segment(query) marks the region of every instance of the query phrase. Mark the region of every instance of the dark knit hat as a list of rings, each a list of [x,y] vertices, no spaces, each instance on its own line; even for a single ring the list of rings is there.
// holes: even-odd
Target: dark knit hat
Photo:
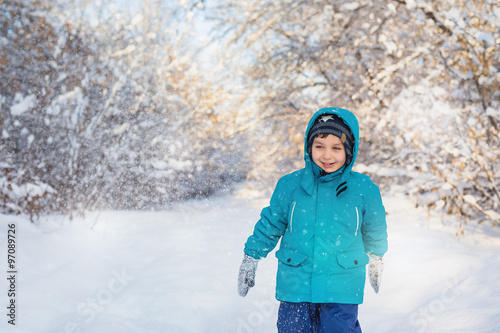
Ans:
[[[317,118],[315,122],[312,126],[309,132],[307,144],[308,144],[307,150],[309,154],[311,154],[312,148],[312,144],[314,140],[318,135],[325,134],[331,134],[337,136],[341,140],[344,145],[346,153],[346,165],[349,165],[351,161],[353,156],[354,142],[354,137],[349,127],[341,118],[336,115],[330,114],[323,114]]]

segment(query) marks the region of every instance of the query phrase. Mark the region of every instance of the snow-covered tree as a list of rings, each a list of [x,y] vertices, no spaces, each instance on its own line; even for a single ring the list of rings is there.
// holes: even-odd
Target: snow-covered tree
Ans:
[[[205,80],[194,65],[192,55],[187,48],[190,26],[182,20],[190,18],[189,11],[183,17],[176,6],[173,12],[166,8],[159,12],[145,8],[145,13],[136,13],[132,16],[106,9],[103,19],[96,24],[84,20],[73,25],[65,18],[72,15],[67,6],[41,6],[49,2],[5,2],[1,4],[2,68],[8,80],[2,80],[0,87],[2,141],[0,147],[7,157],[1,166],[6,176],[1,179],[2,211],[34,214],[58,211],[66,213],[98,208],[157,208],[169,201],[210,194],[244,177],[248,168],[239,152],[244,142],[226,134],[228,127],[217,105],[222,97],[219,87]],[[36,185],[38,191],[17,190]],[[180,19],[179,30],[174,29],[175,18]]]
[[[499,6],[491,0],[429,1],[425,0],[297,1],[287,0],[247,2],[217,1],[212,9],[203,1],[152,1],[134,3],[135,9],[128,11],[111,2],[34,0],[30,1],[5,1],[0,4],[0,63],[4,79],[0,83],[1,170],[0,179],[1,211],[36,214],[54,211],[66,212],[104,207],[115,208],[160,208],[165,202],[208,194],[243,178],[275,180],[278,175],[302,166],[304,128],[312,112],[323,106],[341,106],[352,110],[359,116],[361,128],[359,167],[375,176],[382,187],[405,182],[408,193],[418,194],[420,203],[478,219],[498,222],[500,201],[498,172],[500,107],[499,46]],[[206,51],[198,47],[211,23],[199,21],[203,15],[218,20],[212,35],[217,41]],[[399,169],[397,173],[376,172],[387,167]]]
[[[239,69],[238,74],[250,93],[242,98],[252,103],[256,110],[254,119],[261,120],[254,130],[269,135],[253,136],[263,140],[255,147],[267,146],[267,152],[278,146],[281,153],[267,156],[269,169],[282,163],[290,169],[297,167],[292,161],[302,154],[301,140],[296,138],[303,133],[308,114],[322,106],[338,106],[352,109],[360,118],[362,137],[360,162],[407,169],[406,178],[387,177],[380,179],[382,185],[413,179],[427,179],[414,186],[426,194],[436,189],[427,183],[438,179],[454,190],[443,193],[447,211],[482,218],[475,213],[480,212],[484,218],[497,222],[500,203],[497,186],[499,182],[498,167],[499,60],[499,7],[494,1],[429,1],[425,0],[365,1],[282,1],[237,2],[218,2],[220,28],[232,51],[226,61]],[[477,198],[474,213],[465,207],[473,201],[466,194]],[[429,172],[429,177],[418,177],[415,172]],[[454,180],[456,174],[461,175],[460,182]]]

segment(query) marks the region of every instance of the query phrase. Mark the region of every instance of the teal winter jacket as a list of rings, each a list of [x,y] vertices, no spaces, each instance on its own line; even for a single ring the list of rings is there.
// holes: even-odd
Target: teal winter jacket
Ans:
[[[351,170],[357,156],[359,143],[359,127],[356,117],[348,110],[337,108],[324,108],[315,113],[309,122],[305,135],[305,145],[304,149],[305,167],[283,177],[278,181],[268,207],[264,208],[252,234],[246,242],[244,252],[255,259],[266,257],[275,247],[281,238],[280,248],[275,253],[278,260],[278,269],[276,287],[276,298],[281,301],[296,302],[362,304],[363,300],[366,272],[365,268],[369,260],[368,254],[383,256],[387,249],[387,237],[385,213],[379,189],[367,176]],[[350,164],[333,173],[322,176],[319,167],[315,165],[307,152],[307,139],[308,133],[316,118],[325,113],[338,115],[350,128],[355,138],[353,158]]]

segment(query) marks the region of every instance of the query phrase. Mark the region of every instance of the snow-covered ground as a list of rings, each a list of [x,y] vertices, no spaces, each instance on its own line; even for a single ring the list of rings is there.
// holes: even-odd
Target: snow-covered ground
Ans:
[[[274,297],[274,282],[277,264],[273,254],[259,263],[256,285],[245,299],[237,295],[236,283],[243,245],[259,216],[260,210],[268,201],[265,195],[243,189],[233,196],[186,202],[165,212],[136,212],[110,211],[88,214],[86,218],[71,221],[62,217],[51,217],[34,224],[24,217],[0,215],[0,266],[7,278],[7,232],[9,224],[16,224],[16,326],[8,324],[9,281],[4,278],[0,285],[0,303],[4,313],[0,325],[0,332],[119,332],[169,332],[214,332],[275,332],[278,304]],[[367,283],[365,302],[360,308],[359,319],[364,332],[500,332],[500,237],[498,230],[485,228],[465,232],[464,236],[458,239],[453,228],[440,221],[441,217],[428,217],[426,212],[415,209],[413,204],[403,196],[390,195],[383,198],[388,212],[389,240],[390,249],[385,258],[385,268],[380,293],[375,295]]]

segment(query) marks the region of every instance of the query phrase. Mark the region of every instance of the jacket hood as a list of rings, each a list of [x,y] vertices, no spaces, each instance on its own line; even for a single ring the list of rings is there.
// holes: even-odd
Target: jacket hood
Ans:
[[[354,143],[352,160],[349,165],[343,167],[338,171],[332,174],[333,175],[343,174],[341,176],[343,179],[351,171],[357,157],[359,144],[359,125],[356,116],[351,112],[345,109],[335,107],[323,108],[317,111],[311,118],[309,122],[305,133],[304,142],[305,176],[305,181],[303,184],[304,188],[308,187],[312,186],[313,182],[311,183],[309,177],[314,177],[315,172],[320,168],[315,165],[307,151],[307,139],[310,131],[317,118],[325,114],[337,115],[340,118],[349,126],[354,137]]]

